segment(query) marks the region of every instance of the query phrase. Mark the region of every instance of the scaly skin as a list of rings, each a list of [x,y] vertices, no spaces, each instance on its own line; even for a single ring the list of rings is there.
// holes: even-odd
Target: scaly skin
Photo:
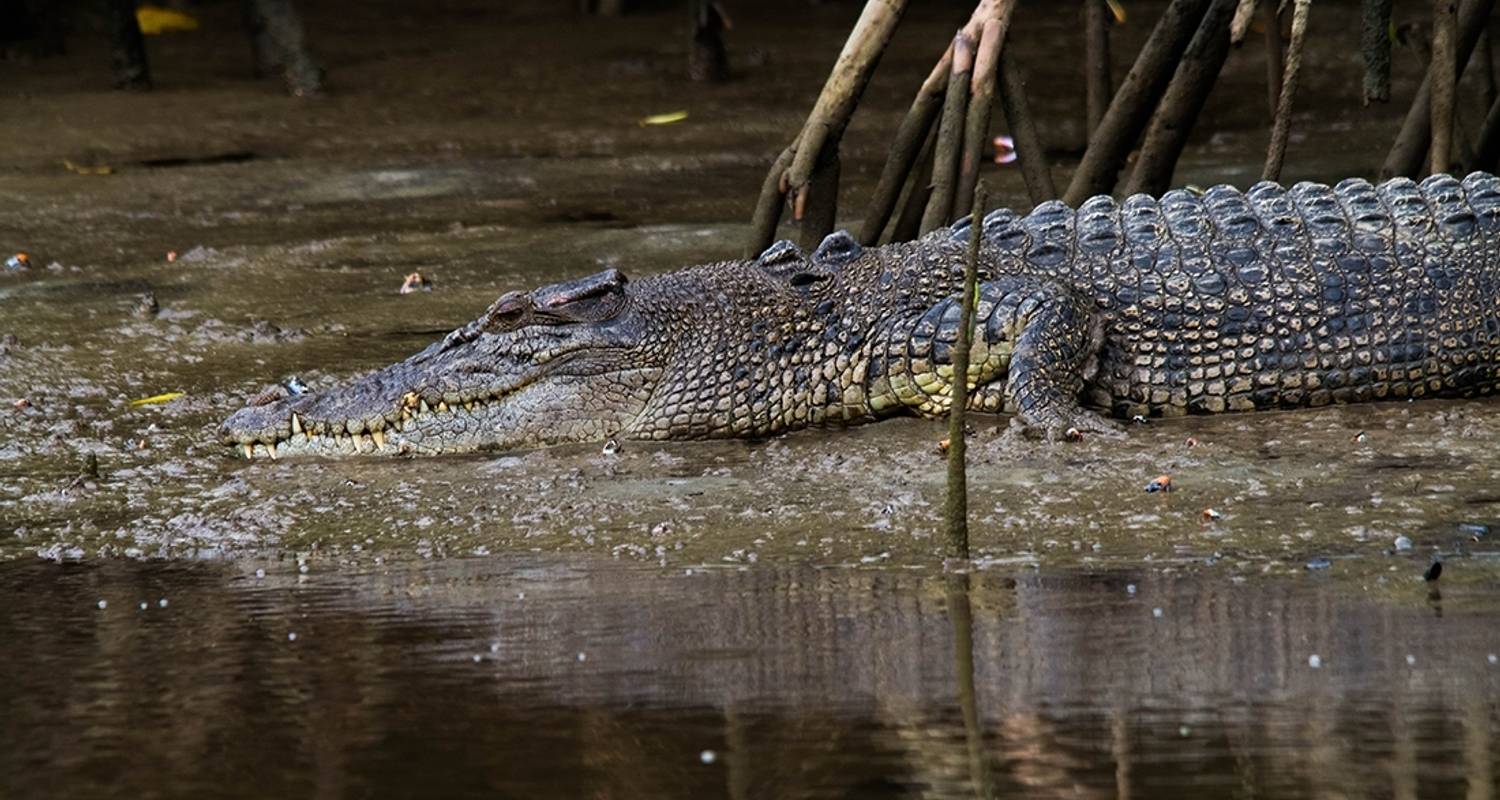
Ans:
[[[1443,174],[1421,182],[1301,184],[1289,190],[1264,182],[1243,193],[1222,185],[1198,195],[1179,189],[1156,199],[1095,197],[1076,211],[1050,201],[1024,217],[998,210],[984,219],[975,344],[969,375],[972,409],[1015,412],[1020,422],[1054,436],[1068,430],[1107,431],[1114,425],[1081,402],[1123,418],[1310,406],[1383,399],[1491,394],[1500,384],[1500,178],[1476,173],[1461,182]],[[264,395],[224,423],[222,438],[249,456],[433,453],[509,449],[612,438],[683,439],[766,436],[811,426],[858,424],[900,414],[946,415],[968,220],[913,242],[864,250],[845,233],[832,234],[811,256],[782,241],[754,260],[716,263],[631,282],[613,270],[581,280],[505,295],[476,320],[415,356],[320,395]]]

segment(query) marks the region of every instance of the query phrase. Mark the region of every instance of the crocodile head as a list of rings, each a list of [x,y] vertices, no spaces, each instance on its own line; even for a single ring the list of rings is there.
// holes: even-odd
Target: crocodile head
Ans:
[[[222,440],[249,457],[302,455],[417,454],[507,449],[605,439],[617,433],[641,412],[661,374],[666,354],[650,333],[660,325],[648,325],[624,275],[613,269],[583,279],[502,296],[479,317],[412,357],[325,392],[290,395],[284,391],[266,393],[225,421],[220,430]]]

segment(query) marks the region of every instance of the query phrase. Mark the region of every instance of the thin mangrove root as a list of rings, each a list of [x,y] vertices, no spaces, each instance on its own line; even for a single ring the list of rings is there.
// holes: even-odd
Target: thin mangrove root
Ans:
[[[1230,41],[1232,45],[1237,47],[1241,45],[1248,34],[1257,4],[1256,0],[1238,0],[1238,4],[1231,22],[1230,31]],[[1279,0],[1267,0],[1267,5],[1274,10]]]
[[[1264,18],[1263,22],[1266,57],[1266,78],[1268,105],[1268,113],[1273,122],[1277,114],[1282,93],[1284,46],[1281,23],[1281,18],[1276,0],[1267,0],[1264,9]]]
[[[1493,104],[1497,96],[1497,88],[1494,73],[1491,36],[1487,25],[1476,47],[1475,54],[1471,62],[1471,69],[1478,69],[1483,99],[1486,106]]]
[[[1017,159],[1031,202],[1035,205],[1057,197],[1057,191],[1053,182],[1045,151],[1028,102],[1024,72],[1016,61],[1011,49],[1002,47],[1000,52],[998,81],[1000,102],[1014,141]]]
[[[812,250],[832,231],[836,223],[838,194],[841,168],[840,158],[835,151],[827,163],[819,164],[813,175],[806,197],[804,208],[798,210],[797,216],[800,221],[799,243],[807,250]]]
[[[1126,187],[1126,194],[1142,193],[1159,194],[1166,190],[1187,138],[1227,56],[1229,40],[1228,25],[1235,6],[1234,0],[1213,0],[1166,91],[1147,131],[1136,167]]]
[[[966,209],[971,205],[993,109],[999,52],[1002,46],[1004,33],[999,20],[989,20],[983,28],[976,55],[970,89],[970,96],[964,128],[962,154],[953,204],[954,209]]]
[[[1456,91],[1457,56],[1455,52],[1455,30],[1456,0],[1433,0],[1433,54],[1429,73],[1431,77],[1431,141],[1429,153],[1429,172],[1434,173],[1447,172],[1454,142],[1454,107]]]
[[[967,487],[966,464],[965,414],[968,397],[968,375],[973,333],[974,309],[977,291],[978,257],[987,197],[987,187],[981,182],[975,191],[962,293],[958,335],[951,354],[953,373],[948,439],[947,488],[945,515],[950,557],[965,560],[969,558],[967,519]]]
[[[1288,139],[1291,112],[1297,85],[1311,0],[1295,0],[1292,23],[1291,36],[1282,88],[1272,129],[1268,151],[1262,175],[1262,180],[1279,181]]]
[[[1072,177],[1064,199],[1074,207],[1093,195],[1110,193],[1128,154],[1135,144],[1182,53],[1211,0],[1172,0],[1153,30],[1091,136],[1084,157]]]
[[[1361,48],[1364,64],[1362,101],[1366,105],[1375,102],[1388,102],[1390,97],[1391,61],[1390,25],[1391,21],[1392,0],[1362,0],[1362,15]]]
[[[1083,0],[1085,37],[1085,89],[1086,131],[1090,136],[1096,130],[1109,103],[1112,89],[1109,28],[1111,15],[1104,0]]]
[[[930,199],[922,219],[920,232],[924,233],[949,224],[959,160],[963,143],[964,123],[974,59],[974,40],[961,29],[954,38],[954,58],[942,115],[940,119],[934,157]]]
[[[1428,73],[1412,102],[1399,133],[1386,157],[1380,172],[1381,180],[1401,176],[1415,176],[1420,168],[1431,138],[1432,67]],[[1456,32],[1455,65],[1465,65],[1485,26],[1495,0],[1463,0],[1459,6]],[[1455,73],[1454,81],[1461,77],[1461,73]]]

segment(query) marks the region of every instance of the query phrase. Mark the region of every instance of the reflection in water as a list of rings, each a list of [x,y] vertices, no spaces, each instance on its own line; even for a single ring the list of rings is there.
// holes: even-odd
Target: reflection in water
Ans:
[[[1237,585],[1155,573],[930,575],[912,570],[823,570],[801,567],[665,572],[599,560],[510,557],[437,561],[303,575],[286,563],[23,562],[0,565],[0,709],[0,797],[127,795],[774,797],[1106,797],[1305,796],[1494,797],[1500,672],[1493,586],[1451,584],[1442,618],[1424,606],[1420,580],[1407,600],[1371,602],[1318,578]]]

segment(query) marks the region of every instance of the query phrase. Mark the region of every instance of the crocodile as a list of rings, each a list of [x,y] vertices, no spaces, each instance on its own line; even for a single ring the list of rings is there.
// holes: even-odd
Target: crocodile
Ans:
[[[618,270],[502,296],[477,318],[411,357],[321,393],[266,392],[221,425],[221,439],[249,458],[300,455],[424,454],[529,448],[569,442],[764,437],[809,427],[854,425],[899,415],[947,415],[968,238],[980,235],[974,344],[967,376],[969,410],[1012,413],[1016,424],[1054,438],[1117,432],[1119,419],[1307,407],[1380,400],[1487,395],[1500,388],[1500,178],[1476,172],[1462,179],[1439,173],[1422,181],[1258,184],[1243,192],[1230,186],[1085,201],[1076,209],[1052,200],[1023,216],[1003,209],[929,233],[916,241],[866,248],[845,232],[831,233],[811,254],[784,240],[755,258],[702,265],[631,281]]]

